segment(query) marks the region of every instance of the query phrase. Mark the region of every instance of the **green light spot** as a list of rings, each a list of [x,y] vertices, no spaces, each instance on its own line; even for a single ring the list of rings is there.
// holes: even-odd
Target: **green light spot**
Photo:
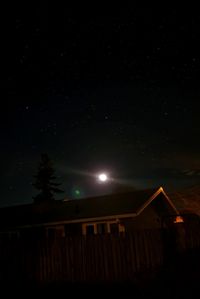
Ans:
[[[80,195],[80,191],[79,190],[75,190],[75,193],[77,196]]]

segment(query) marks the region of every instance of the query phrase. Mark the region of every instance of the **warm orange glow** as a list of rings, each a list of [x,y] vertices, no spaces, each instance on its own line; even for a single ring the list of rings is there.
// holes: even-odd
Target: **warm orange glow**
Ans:
[[[174,222],[175,223],[183,223],[184,222],[182,217],[180,216],[176,216],[176,218]]]

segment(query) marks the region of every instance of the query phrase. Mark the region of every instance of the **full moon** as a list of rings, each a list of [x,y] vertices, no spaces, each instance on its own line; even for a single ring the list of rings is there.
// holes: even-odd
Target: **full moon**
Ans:
[[[104,182],[108,180],[108,178],[106,174],[105,173],[101,173],[100,175],[99,173],[98,179],[102,182]]]

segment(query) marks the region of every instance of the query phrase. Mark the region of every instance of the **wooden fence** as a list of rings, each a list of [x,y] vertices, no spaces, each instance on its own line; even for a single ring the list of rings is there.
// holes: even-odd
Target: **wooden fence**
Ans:
[[[77,236],[53,239],[40,239],[36,240],[30,239],[6,240],[0,240],[0,281],[14,281],[19,280],[40,283],[61,281],[72,282],[115,282],[134,281],[139,273],[146,273],[157,270],[164,263],[166,249],[166,245],[163,239],[163,232],[160,230],[145,230],[136,232],[129,234],[124,234],[120,236],[111,235]],[[200,238],[198,233],[192,234],[190,231],[190,237],[188,248],[196,247],[200,246]],[[182,242],[185,247],[186,242],[178,241],[177,249],[183,249]]]
[[[83,236],[59,238],[53,240],[49,239],[31,240],[23,240],[3,241],[0,245],[0,280],[15,280],[17,279],[40,282],[62,281],[77,282],[94,282],[105,281],[109,282],[120,281],[130,281],[134,280],[135,274],[139,272],[156,268],[162,263],[163,255],[161,236],[160,231],[145,231],[132,234],[126,234],[119,237],[109,234],[105,235]]]

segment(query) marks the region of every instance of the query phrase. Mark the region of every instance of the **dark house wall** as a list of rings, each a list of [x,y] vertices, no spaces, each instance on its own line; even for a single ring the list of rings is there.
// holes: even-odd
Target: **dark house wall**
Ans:
[[[82,224],[80,223],[70,223],[72,224],[68,223],[70,224],[65,224],[64,227],[65,236],[76,235],[82,235]]]
[[[126,232],[127,231],[129,231],[141,229],[148,229],[161,228],[165,220],[173,222],[175,217],[171,217],[171,216],[176,214],[175,210],[174,210],[165,198],[164,195],[161,194],[150,203],[138,216],[131,218],[122,220],[122,223],[124,223]]]
[[[155,211],[152,207],[153,206],[148,206],[141,214],[135,217],[124,219],[120,221],[125,224],[125,231],[128,232],[133,230],[146,229],[160,228],[161,226],[161,218]]]

